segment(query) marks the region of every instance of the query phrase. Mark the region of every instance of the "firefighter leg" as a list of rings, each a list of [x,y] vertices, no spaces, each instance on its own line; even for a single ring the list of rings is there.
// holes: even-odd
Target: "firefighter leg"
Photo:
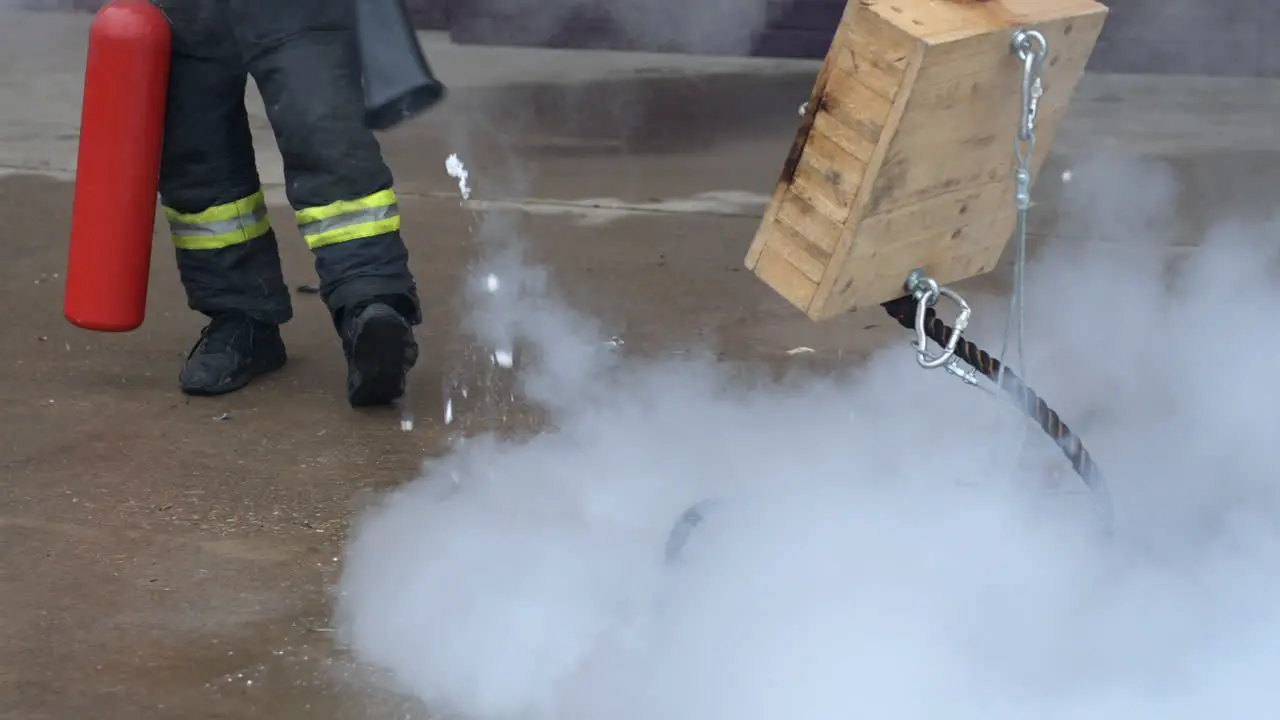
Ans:
[[[250,71],[262,93],[284,162],[288,197],[305,240],[314,253],[322,298],[333,315],[349,362],[348,397],[353,406],[386,404],[404,392],[405,378],[419,353],[410,327],[421,321],[415,283],[407,265],[408,253],[400,234],[400,218],[391,176],[374,135],[363,123],[363,91],[354,30],[354,7],[350,0],[300,0],[266,3],[259,0],[232,0],[234,22]]]
[[[182,389],[189,394],[217,395],[241,388],[257,375],[282,367],[287,359],[277,326],[291,318],[290,298],[282,278],[275,237],[270,226],[256,168],[244,97],[247,75],[237,55],[229,28],[221,33],[209,22],[211,2],[178,1],[164,7],[175,32],[159,188],[176,251],[179,271],[191,307],[211,318],[180,374]]]

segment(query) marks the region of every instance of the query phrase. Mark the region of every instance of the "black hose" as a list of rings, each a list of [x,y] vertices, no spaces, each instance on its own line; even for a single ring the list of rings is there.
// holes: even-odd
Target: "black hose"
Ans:
[[[1051,407],[1014,372],[1005,366],[1001,373],[1002,362],[962,336],[956,345],[955,356],[1000,386],[1003,391],[1015,401],[1025,415],[1034,421],[1059,447],[1085,485],[1104,506],[1109,522],[1110,504],[1106,483],[1097,465],[1081,440]],[[918,302],[914,297],[908,296],[882,304],[887,313],[907,329],[914,329]],[[944,347],[950,340],[955,331],[940,319],[933,308],[926,308],[925,331],[928,338]]]
[[[1081,440],[1051,407],[1015,373],[1006,367],[1001,373],[1002,363],[990,354],[962,336],[957,342],[955,356],[995,383],[1016,402],[1024,414],[1035,422],[1056,443],[1090,492],[1106,531],[1111,532],[1112,512],[1110,496],[1106,483],[1097,465]],[[676,521],[668,535],[665,551],[665,558],[668,564],[678,559],[694,529],[703,522],[718,501],[709,499],[690,507]],[[909,330],[914,330],[918,302],[914,297],[908,296],[882,304],[888,314]],[[954,329],[943,322],[932,308],[926,308],[925,323],[926,337],[945,347],[954,333]]]

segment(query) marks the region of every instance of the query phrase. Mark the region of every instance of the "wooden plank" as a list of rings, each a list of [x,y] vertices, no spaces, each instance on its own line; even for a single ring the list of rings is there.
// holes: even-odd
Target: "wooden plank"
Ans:
[[[814,85],[806,105],[806,111],[798,128],[790,150],[772,194],[770,203],[746,256],[745,263],[749,269],[755,269],[766,246],[777,237],[772,225],[777,221],[778,212],[787,196],[798,168],[802,152],[815,125],[822,99],[825,95],[827,83],[835,67],[835,56],[840,50],[834,42],[828,50],[827,56],[815,79]],[[850,3],[845,6],[842,27],[856,10],[854,4]],[[827,217],[828,219],[843,227],[839,219]],[[813,296],[810,292],[805,302]],[[757,272],[764,279],[766,274]]]
[[[754,268],[755,273],[785,299],[797,306],[807,306],[811,301],[816,288],[816,283],[807,277],[779,250],[776,241],[764,246]]]
[[[1102,28],[1108,9],[1093,0],[854,0],[849,3],[825,59],[809,108],[747,258],[748,267],[814,319],[822,319],[901,296],[906,275],[919,266],[941,282],[954,282],[994,268],[1007,243],[1014,219],[1013,196],[1014,143],[1020,111],[1021,64],[1011,49],[1012,34],[1021,27],[1038,29],[1048,40],[1032,170],[1038,171]],[[826,262],[814,289],[799,280],[814,281],[819,262]]]
[[[793,187],[816,207],[834,221],[843,224],[846,218],[866,165],[815,128],[810,134],[793,179]]]
[[[779,222],[824,250],[828,259],[838,245],[842,231],[842,225],[825,215],[804,198],[788,190],[779,207],[777,215]]]
[[[868,237],[892,238],[892,242],[882,246],[866,244],[853,247],[834,284],[837,301],[852,292],[893,298],[901,295],[904,276],[899,273],[903,265],[924,266],[939,282],[950,283],[992,269],[1000,256],[989,253],[994,230],[1011,217],[1013,188],[1009,180],[950,191],[917,204],[865,218],[858,231]],[[922,265],[914,265],[920,257],[929,258]]]
[[[879,172],[908,105],[912,88],[925,61],[925,47],[923,43],[909,41],[910,36],[874,11],[875,1],[861,0],[860,13],[867,16],[853,23],[849,33],[852,41],[869,48],[877,60],[876,64],[905,64],[901,84],[893,94],[894,100],[888,110],[880,127],[876,148],[867,164],[867,175],[862,181],[840,245],[832,255],[832,261],[806,312],[815,319],[825,319],[853,308],[839,307],[831,302],[832,297],[842,304],[847,296],[857,299],[857,289],[851,284],[838,292],[837,285],[841,276],[841,270],[846,264],[859,262],[859,255],[868,252],[866,239],[860,243],[856,231],[866,208],[876,190]],[[891,11],[899,6],[891,5]]]

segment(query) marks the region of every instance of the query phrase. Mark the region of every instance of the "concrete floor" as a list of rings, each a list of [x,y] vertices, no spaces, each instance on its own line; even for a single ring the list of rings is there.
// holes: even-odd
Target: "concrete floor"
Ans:
[[[295,296],[297,319],[284,330],[293,360],[287,370],[227,399],[189,400],[176,392],[176,370],[202,322],[187,309],[165,241],[157,242],[147,324],[131,335],[96,335],[73,329],[61,318],[61,284],[75,154],[86,17],[0,12],[0,218],[5,250],[0,276],[8,318],[0,358],[0,718],[371,718],[416,717],[420,708],[381,691],[333,645],[328,598],[346,521],[370,493],[403,482],[457,435],[498,424],[479,407],[464,410],[453,426],[441,422],[443,386],[473,371],[469,342],[458,330],[460,288],[480,249],[472,238],[473,210],[461,209],[443,157],[458,151],[471,167],[480,210],[508,213],[571,302],[590,309],[636,353],[656,353],[710,342],[730,361],[842,363],[904,336],[870,312],[814,327],[740,268],[742,257],[784,153],[815,68],[812,63],[454,47],[426,35],[431,60],[454,92],[449,103],[422,121],[382,138],[401,190],[405,226],[428,315],[420,333],[425,352],[407,402],[419,421],[414,432],[400,432],[396,411],[354,412],[345,406],[340,348],[315,295]],[[1278,169],[1280,83],[1187,78],[1088,77],[1059,141],[1055,169],[1070,164],[1066,153],[1113,146],[1164,157],[1182,183],[1181,240],[1193,243],[1206,223],[1226,214],[1270,212]],[[292,286],[312,282],[309,257],[282,207],[281,174],[267,124],[254,104],[263,168]],[[1036,230],[1043,235],[1054,221],[1055,172],[1041,182]],[[785,351],[802,344],[818,352],[790,360]],[[973,290],[998,290],[998,278],[971,282]]]

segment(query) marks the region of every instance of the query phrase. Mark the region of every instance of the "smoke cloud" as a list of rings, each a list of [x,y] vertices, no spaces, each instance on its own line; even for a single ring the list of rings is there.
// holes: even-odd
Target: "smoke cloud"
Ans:
[[[476,327],[488,342],[524,342],[521,389],[549,412],[551,430],[523,440],[473,437],[360,518],[348,547],[338,612],[343,636],[360,659],[386,670],[395,685],[437,712],[489,720],[669,720],[1009,718],[1260,718],[1273,703],[1272,671],[1280,657],[1280,487],[1271,479],[1280,451],[1272,436],[1280,420],[1269,342],[1252,310],[1280,302],[1274,277],[1280,221],[1219,224],[1193,254],[1172,253],[1167,240],[1178,183],[1160,163],[1109,159],[1079,163],[1066,193],[1063,230],[1080,236],[1044,247],[1028,272],[1027,363],[1036,386],[1080,431],[1108,475],[1116,506],[1116,533],[1103,534],[1059,451],[1034,428],[1014,457],[1015,409],[942,373],[918,369],[908,346],[893,346],[843,374],[773,381],[696,355],[669,361],[625,359],[604,347],[601,327],[557,300],[545,271],[523,265],[512,227],[490,226],[481,233],[508,242],[479,272],[504,274],[520,302],[480,301]],[[675,517],[691,503],[711,495],[725,502],[693,536],[680,563],[664,566],[662,548]],[[991,347],[1002,335],[1002,302],[978,299],[976,339]]]

